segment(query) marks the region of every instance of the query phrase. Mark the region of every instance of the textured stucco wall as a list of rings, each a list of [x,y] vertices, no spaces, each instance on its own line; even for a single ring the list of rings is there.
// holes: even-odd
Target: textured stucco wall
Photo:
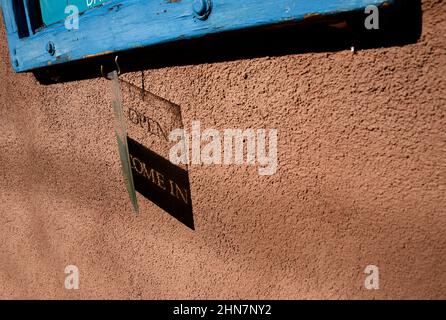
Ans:
[[[196,230],[191,231],[141,197],[141,216],[134,216],[123,184],[115,141],[108,83],[100,79],[48,86],[40,86],[30,74],[14,74],[9,64],[5,35],[1,30],[0,68],[0,298],[299,298],[446,298],[446,9],[443,0],[425,0],[423,4],[423,33],[419,43],[405,46],[361,51],[353,56],[349,50],[332,53],[301,54],[145,71],[147,89],[181,106],[186,127],[193,120],[200,120],[205,128],[277,128],[279,132],[279,171],[271,177],[260,177],[254,167],[190,167],[190,173]],[[73,263],[81,269],[80,291],[64,290],[64,267]],[[365,291],[363,270],[369,263],[380,267],[380,290]],[[124,76],[138,84],[140,74]]]

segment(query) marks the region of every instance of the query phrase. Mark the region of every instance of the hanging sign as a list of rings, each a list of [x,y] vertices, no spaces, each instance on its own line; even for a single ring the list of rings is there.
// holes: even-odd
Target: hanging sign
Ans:
[[[132,173],[127,136],[126,124],[122,106],[122,98],[120,85],[117,71],[114,71],[108,74],[108,75],[112,85],[112,98],[113,96],[112,104],[115,123],[115,134],[116,136],[124,181],[131,200],[134,212],[138,214],[139,208]]]
[[[123,105],[123,114],[125,118],[127,133],[127,140],[130,164],[135,190],[170,215],[190,228],[194,229],[191,192],[188,171],[188,167],[184,165],[175,165],[169,161],[169,154],[171,147],[176,143],[169,140],[169,134],[172,130],[183,128],[183,124],[180,107],[129,82],[121,79],[120,83]]]

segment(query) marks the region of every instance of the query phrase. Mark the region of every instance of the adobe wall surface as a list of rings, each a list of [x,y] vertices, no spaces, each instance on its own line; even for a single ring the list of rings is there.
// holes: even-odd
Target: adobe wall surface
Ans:
[[[425,0],[423,4],[423,34],[418,43],[404,46],[360,51],[354,56],[349,49],[333,53],[312,53],[260,58],[144,71],[146,89],[181,106],[185,125],[189,127],[192,120],[200,120],[204,128],[276,128],[279,132],[279,168],[274,176],[259,176],[255,167],[225,166],[191,166],[190,175],[196,231],[189,229],[140,196],[141,215],[134,217],[123,182],[114,134],[108,81],[99,79],[47,86],[40,86],[31,74],[15,74],[10,67],[5,32],[1,30],[0,71],[0,298],[145,298],[150,299],[313,298],[446,298],[446,7],[441,0]],[[80,289],[72,292],[64,288],[64,268],[71,263],[80,268]],[[369,263],[380,267],[380,290],[364,290],[364,269]],[[137,84],[140,79],[140,73],[124,76]]]

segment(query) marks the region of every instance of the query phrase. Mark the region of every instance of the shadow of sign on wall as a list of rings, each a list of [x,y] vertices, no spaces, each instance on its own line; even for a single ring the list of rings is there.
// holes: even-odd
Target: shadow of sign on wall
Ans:
[[[129,137],[128,140],[130,159],[135,187],[138,192],[180,221],[192,229],[194,229],[194,224],[192,210],[192,204],[190,194],[190,185],[187,171],[179,167],[174,165],[168,160],[160,156]]]
[[[126,117],[129,155],[131,168],[136,191],[191,229],[194,229],[194,224],[190,184],[187,166],[178,166],[171,163],[169,159],[169,152],[174,143],[169,141],[168,135],[173,129],[183,128],[183,124],[180,107],[124,80],[120,80],[122,90],[123,112]]]

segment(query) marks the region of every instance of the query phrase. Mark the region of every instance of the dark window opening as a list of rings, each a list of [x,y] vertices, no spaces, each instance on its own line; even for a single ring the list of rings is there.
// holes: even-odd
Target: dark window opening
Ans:
[[[18,34],[19,38],[23,38],[28,37],[36,32],[44,26],[42,16],[39,0],[12,0],[13,4],[13,8],[15,21],[17,26]]]
[[[18,33],[19,38],[29,37],[29,32],[25,10],[24,4],[23,0],[13,0],[13,8],[16,25],[17,25]]]

